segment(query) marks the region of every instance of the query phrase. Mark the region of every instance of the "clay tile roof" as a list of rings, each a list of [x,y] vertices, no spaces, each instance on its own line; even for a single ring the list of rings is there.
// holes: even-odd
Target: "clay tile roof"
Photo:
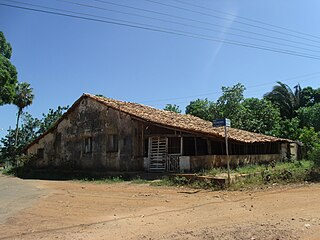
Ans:
[[[118,110],[140,119],[148,122],[157,124],[168,127],[200,134],[209,135],[214,137],[223,138],[224,136],[224,127],[213,127],[212,122],[206,121],[197,117],[191,115],[185,114],[180,114],[168,111],[156,109],[145,105],[134,103],[121,101],[103,97],[99,97],[94,95],[89,94],[85,94],[81,97],[87,97],[95,100],[107,106]],[[292,142],[291,140],[278,138],[261,134],[254,133],[238,129],[233,128],[229,128],[228,133],[229,138],[235,141],[248,143],[263,142]]]

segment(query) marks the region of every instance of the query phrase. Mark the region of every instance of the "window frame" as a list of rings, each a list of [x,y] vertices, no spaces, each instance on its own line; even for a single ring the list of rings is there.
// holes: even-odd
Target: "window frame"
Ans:
[[[118,134],[107,134],[106,139],[106,152],[110,153],[113,152],[118,152],[119,148],[119,139]]]
[[[89,154],[87,153],[92,153],[93,149],[93,139],[90,135],[90,137],[85,137],[84,140],[84,153]]]

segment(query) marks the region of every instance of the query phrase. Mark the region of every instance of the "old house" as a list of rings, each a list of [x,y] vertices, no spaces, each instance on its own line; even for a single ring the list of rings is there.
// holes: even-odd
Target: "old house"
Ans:
[[[82,169],[108,171],[166,171],[170,172],[195,170],[226,165],[226,150],[224,140],[224,129],[220,127],[213,127],[212,123],[190,115],[180,114],[157,109],[144,105],[105,98],[84,93],[57,122],[54,126],[30,144],[26,149],[27,154],[36,156],[35,167],[44,168],[48,167],[70,169]],[[229,128],[229,149],[231,165],[235,165],[259,162],[265,162],[282,159],[289,154],[291,141],[232,128]]]

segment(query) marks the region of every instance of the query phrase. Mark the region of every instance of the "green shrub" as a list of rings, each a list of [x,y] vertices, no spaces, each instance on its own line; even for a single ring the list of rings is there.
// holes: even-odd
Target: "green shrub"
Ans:
[[[308,180],[316,182],[320,182],[320,168],[314,168],[310,171],[309,175],[309,179]]]
[[[316,168],[320,168],[320,144],[316,144],[318,145],[315,145],[310,154],[310,160],[313,161],[315,169]]]
[[[173,183],[179,185],[184,185],[189,183],[190,182],[187,178],[178,176],[174,176],[176,177],[172,178]]]

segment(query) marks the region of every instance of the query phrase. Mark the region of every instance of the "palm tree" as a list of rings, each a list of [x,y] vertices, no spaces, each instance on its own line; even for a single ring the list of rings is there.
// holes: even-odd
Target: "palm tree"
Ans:
[[[296,116],[296,110],[300,107],[302,103],[301,94],[301,88],[299,84],[294,87],[294,91],[286,84],[277,81],[278,85],[274,86],[271,92],[265,94],[264,97],[265,98],[270,101],[276,106],[279,108],[281,115],[282,118],[287,119],[291,119]]]
[[[18,135],[19,129],[18,124],[19,126],[19,120],[24,108],[32,104],[34,98],[33,89],[31,88],[29,83],[23,82],[22,83],[18,83],[17,87],[16,85],[15,97],[13,102],[18,108],[17,118],[15,136],[15,149],[16,149],[18,141]]]

